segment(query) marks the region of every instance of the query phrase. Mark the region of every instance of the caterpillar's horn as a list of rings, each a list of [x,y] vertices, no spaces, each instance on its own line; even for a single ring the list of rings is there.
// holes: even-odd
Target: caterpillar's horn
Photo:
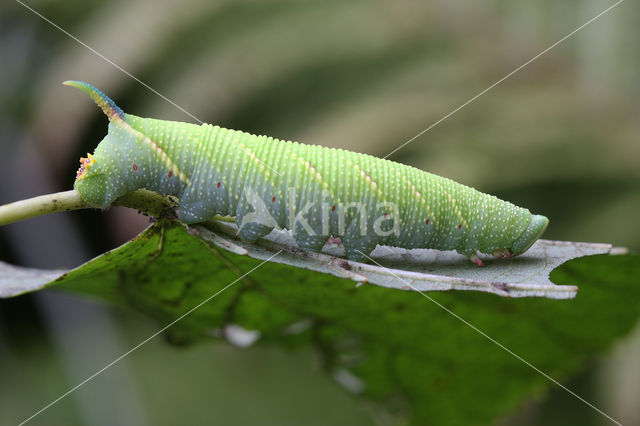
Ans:
[[[75,87],[87,93],[102,110],[106,114],[110,121],[112,121],[117,118],[124,119],[124,113],[112,100],[101,91],[92,85],[86,82],[69,80],[62,83],[65,85]]]

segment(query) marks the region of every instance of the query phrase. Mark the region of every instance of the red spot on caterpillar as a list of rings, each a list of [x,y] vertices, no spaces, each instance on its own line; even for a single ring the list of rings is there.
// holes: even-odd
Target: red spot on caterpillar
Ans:
[[[220,188],[221,184],[221,182],[217,182],[217,188]]]
[[[430,222],[430,219],[426,219],[425,223],[427,226]]]
[[[459,224],[458,227],[458,229],[461,229],[462,228],[462,224]]]
[[[336,207],[337,206],[333,205],[331,210],[334,211],[335,211]]]
[[[173,175],[173,171],[169,171],[168,176],[170,179]]]
[[[275,196],[271,198],[273,199],[270,201],[275,202],[276,201],[276,197]]]
[[[134,163],[132,166],[133,170],[136,171],[138,170],[138,168],[137,164]]]

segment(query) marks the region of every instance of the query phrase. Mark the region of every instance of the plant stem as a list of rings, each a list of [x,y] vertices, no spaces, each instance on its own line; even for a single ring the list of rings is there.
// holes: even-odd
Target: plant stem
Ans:
[[[81,209],[91,207],[83,201],[75,190],[70,190],[36,197],[7,204],[0,206],[0,226],[37,216],[53,213]]]
[[[7,204],[0,206],[0,226],[37,216],[59,212],[91,208],[93,208],[82,200],[76,189],[62,192],[44,195]],[[158,217],[172,214],[174,206],[168,199],[159,194],[147,190],[141,189],[125,195],[116,200],[113,205],[134,208],[151,216]]]

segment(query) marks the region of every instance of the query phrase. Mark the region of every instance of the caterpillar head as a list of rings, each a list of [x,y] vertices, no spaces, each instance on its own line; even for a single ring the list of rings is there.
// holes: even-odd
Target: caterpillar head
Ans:
[[[533,244],[544,232],[548,226],[549,220],[545,216],[539,215],[533,215],[528,226],[525,230],[513,244],[509,249],[512,255],[518,255],[529,249]]]
[[[96,149],[94,155],[90,154],[80,159],[81,165],[77,173],[74,187],[78,192],[83,200],[92,206],[101,207],[105,207],[113,201],[113,191],[109,190],[111,186],[110,177],[113,174],[108,172],[108,168],[104,160],[109,157],[102,151],[106,150],[103,143],[109,139],[111,135],[107,135]],[[115,103],[102,92],[93,86],[87,83],[78,81],[65,81],[63,84],[77,88],[87,93],[105,113],[111,122],[115,122],[124,120],[124,113]]]

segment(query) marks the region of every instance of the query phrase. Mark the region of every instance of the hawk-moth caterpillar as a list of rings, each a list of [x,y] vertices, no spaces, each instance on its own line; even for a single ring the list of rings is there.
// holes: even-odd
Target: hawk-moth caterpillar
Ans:
[[[427,248],[458,251],[482,267],[478,252],[509,257],[523,253],[540,237],[549,222],[547,218],[450,180],[409,166],[363,154],[259,136],[206,124],[199,125],[140,117],[125,113],[103,93],[88,83],[68,80],[65,84],[84,90],[100,106],[109,119],[108,133],[95,150],[94,154],[82,159],[74,186],[84,201],[93,206],[104,208],[120,196],[143,187],[159,193],[178,197],[180,206],[177,212],[179,219],[187,223],[202,222],[217,214],[235,216],[241,238],[252,242],[266,235],[275,227],[291,229],[299,247],[319,252],[330,237],[341,237],[347,259],[363,260],[378,244],[406,248]]]

